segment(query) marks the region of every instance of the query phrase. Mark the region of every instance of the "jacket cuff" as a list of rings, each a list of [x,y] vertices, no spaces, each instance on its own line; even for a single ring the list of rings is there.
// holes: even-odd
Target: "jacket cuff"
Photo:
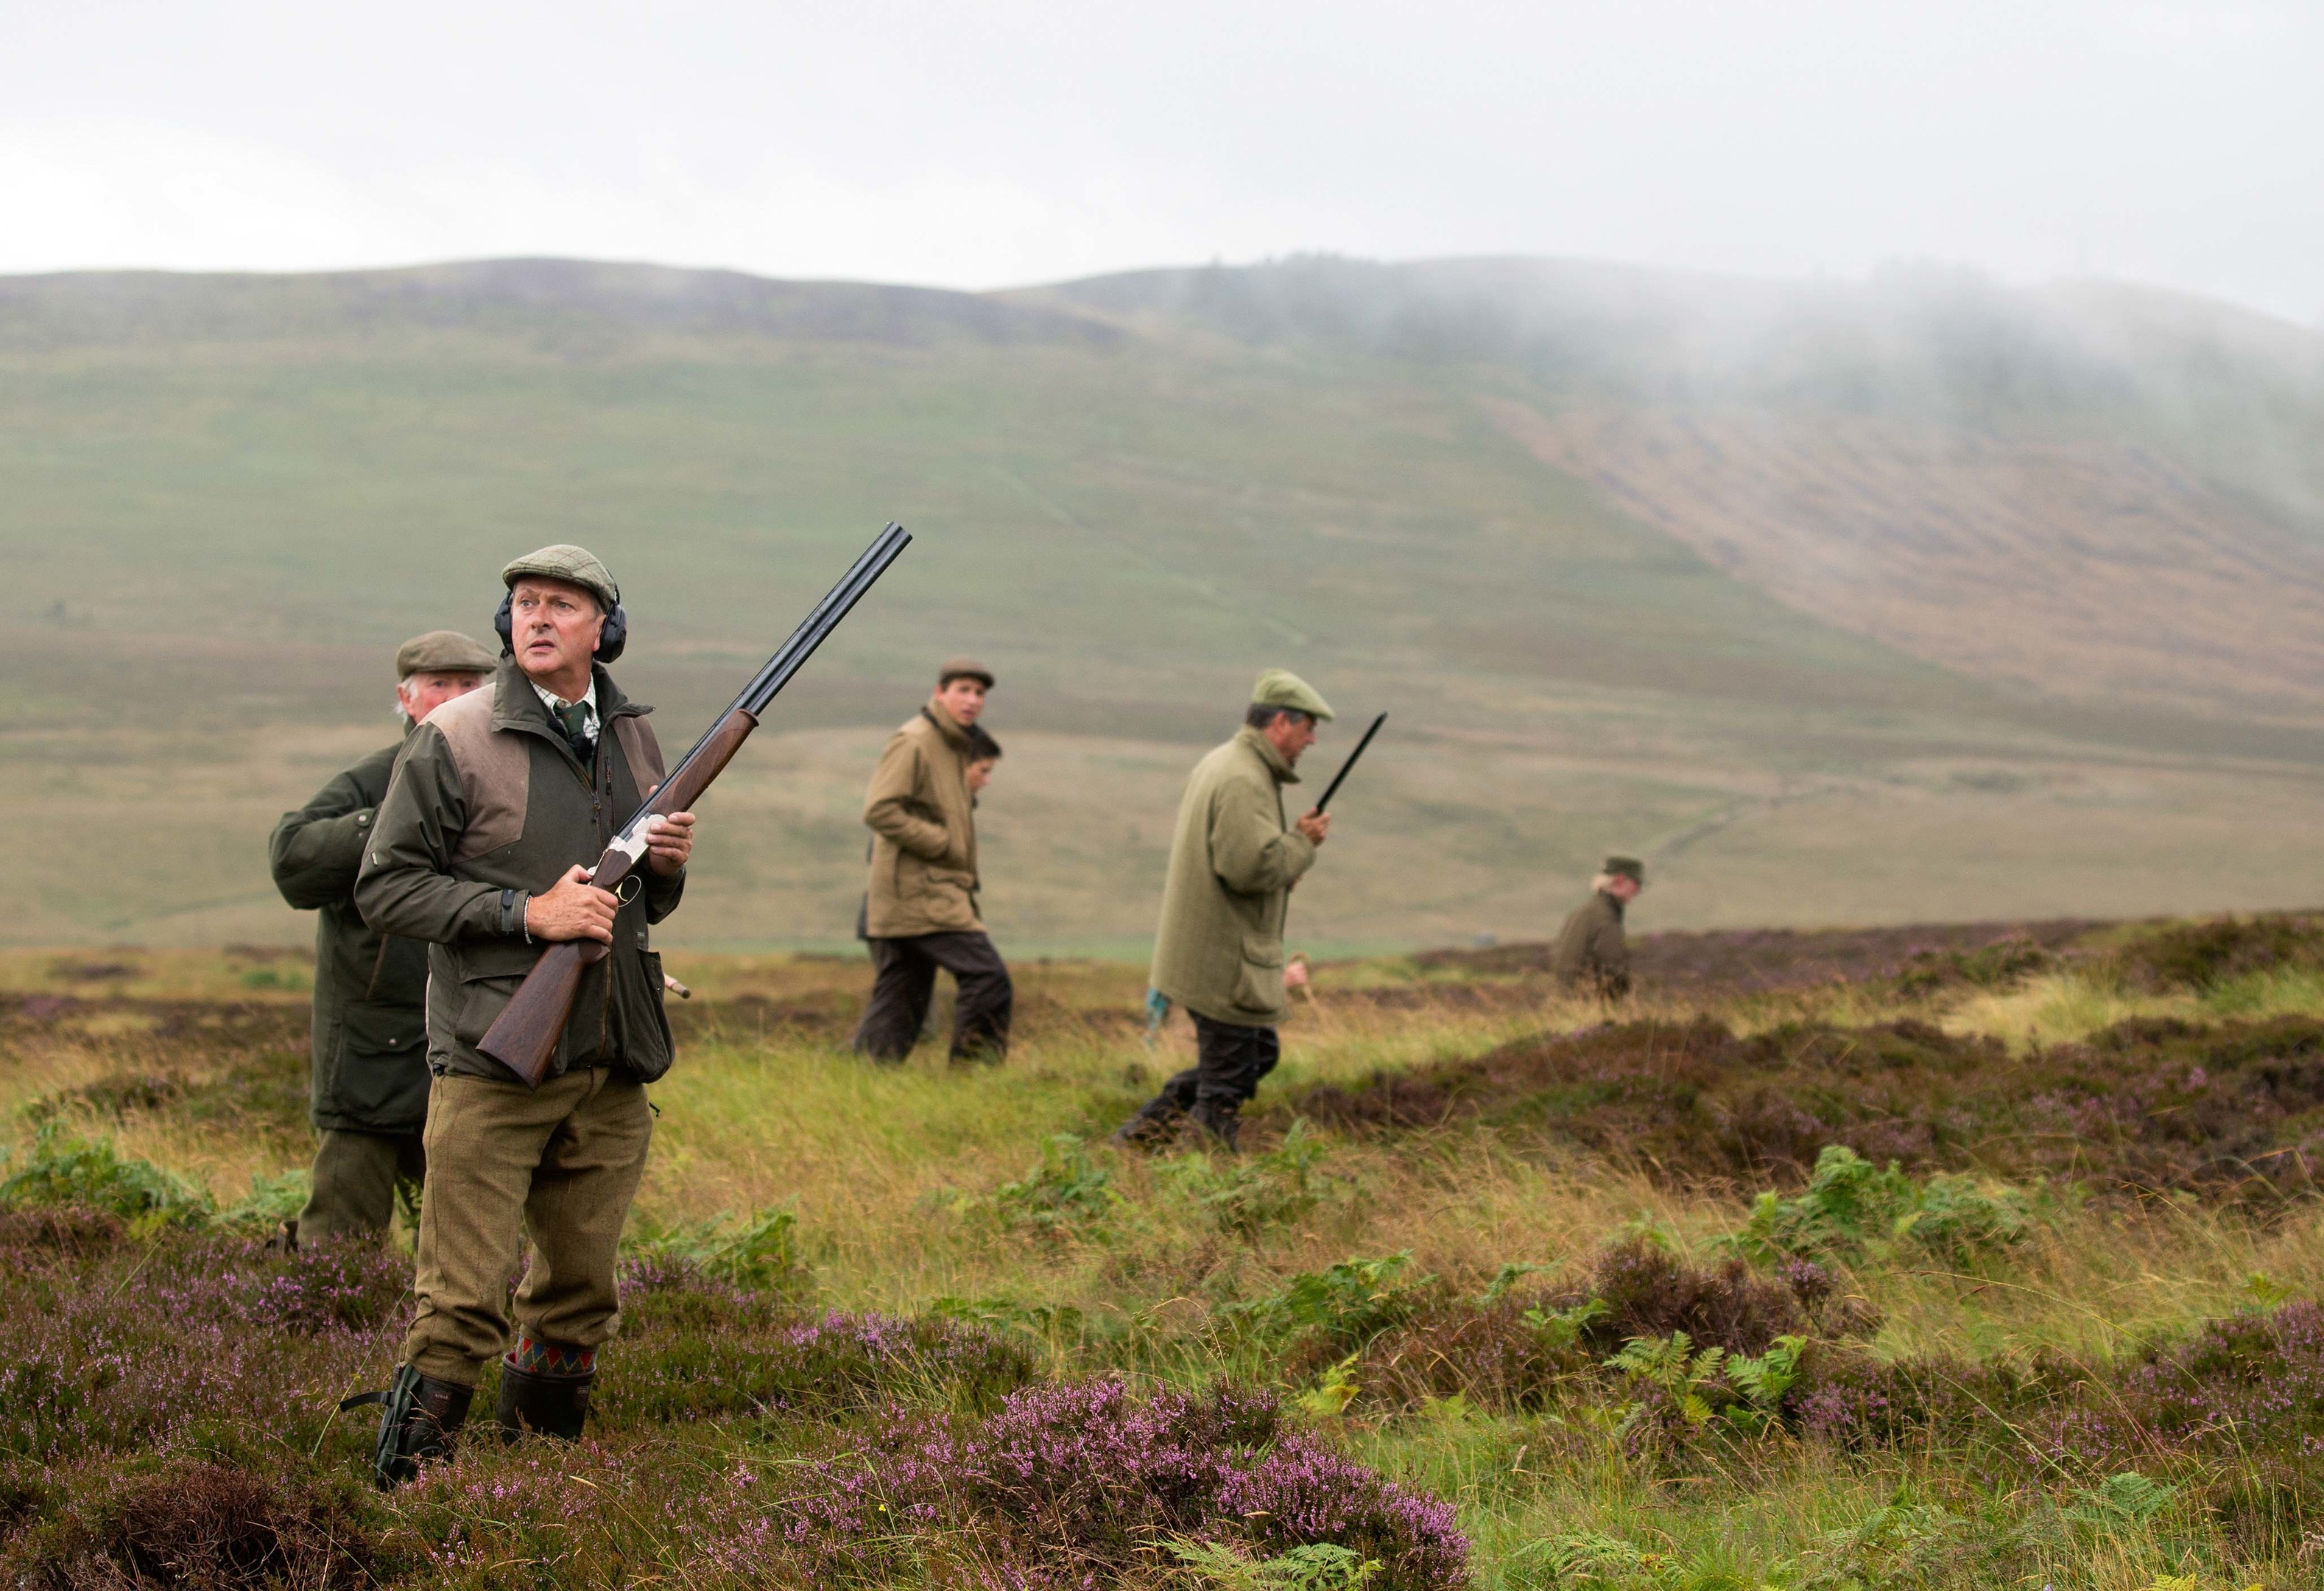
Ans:
[[[504,937],[503,925],[502,890],[486,883],[465,885],[475,892],[453,913],[453,931],[444,941],[448,943]],[[521,899],[518,921],[521,921]]]

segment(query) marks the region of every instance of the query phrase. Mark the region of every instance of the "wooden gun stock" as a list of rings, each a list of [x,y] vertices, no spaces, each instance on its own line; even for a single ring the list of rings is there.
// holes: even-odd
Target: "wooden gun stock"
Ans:
[[[479,1051],[506,1066],[530,1087],[538,1087],[545,1076],[570,1016],[585,969],[606,958],[610,947],[594,939],[555,942],[542,956],[478,1045]],[[725,714],[669,780],[655,789],[629,828],[643,837],[648,818],[687,810],[729,762],[759,721],[749,710],[737,708]],[[617,843],[601,855],[588,883],[615,894],[641,865],[642,845],[635,856]]]
[[[912,540],[899,524],[890,523],[755,676],[622,828],[598,860],[588,883],[628,901],[622,889],[646,862],[649,819],[690,809],[757,726],[769,703]],[[585,971],[611,954],[608,945],[589,939],[554,943],[543,953],[478,1045],[479,1051],[502,1063],[530,1087],[538,1087],[545,1077],[570,1017]]]
[[[555,942],[544,952],[479,1044],[480,1051],[506,1066],[523,1082],[536,1089],[543,1079],[570,1016],[586,964],[605,957],[607,947],[592,940]],[[587,957],[584,947],[596,955]]]

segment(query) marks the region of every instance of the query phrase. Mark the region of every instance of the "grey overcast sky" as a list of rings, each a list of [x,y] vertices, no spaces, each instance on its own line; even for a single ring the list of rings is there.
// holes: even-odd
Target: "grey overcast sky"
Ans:
[[[2013,282],[2100,275],[2192,290],[2314,325],[2324,321],[2324,0],[2142,4],[2135,0],[1758,0],[1504,5],[1112,0],[1112,4],[639,4],[519,0],[0,0],[0,272],[99,266],[297,269],[547,253],[734,267],[767,273],[997,287],[1150,264],[1323,251],[1395,259],[1489,253],[1587,256],[1767,275],[1855,275],[1900,259],[1969,264]]]

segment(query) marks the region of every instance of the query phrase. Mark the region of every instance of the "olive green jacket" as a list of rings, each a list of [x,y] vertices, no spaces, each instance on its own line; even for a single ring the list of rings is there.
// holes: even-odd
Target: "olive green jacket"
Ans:
[[[1284,1013],[1284,931],[1290,887],[1314,865],[1316,847],[1286,823],[1279,787],[1298,781],[1291,767],[1259,731],[1247,727],[1198,762],[1182,797],[1166,882],[1150,980],[1154,988],[1197,1014],[1238,1026],[1272,1026]]]
[[[663,773],[662,756],[641,706],[627,700],[601,665],[595,673],[601,735],[591,766],[582,765],[514,660],[503,656],[492,686],[443,704],[411,735],[378,814],[355,889],[356,903],[373,928],[429,942],[428,1058],[430,1068],[512,1081],[510,1072],[475,1048],[546,947],[527,938],[521,927],[525,901],[551,888],[572,865],[591,865]],[[640,890],[616,914],[611,956],[586,969],[549,1076],[579,1067],[621,1064],[646,1082],[667,1072],[675,1050],[664,1010],[660,959],[650,950],[648,929],[678,905],[684,874],[666,879],[641,863]]]
[[[1591,992],[1608,998],[1622,998],[1630,988],[1629,960],[1624,927],[1623,903],[1602,892],[1594,892],[1590,900],[1566,918],[1552,952],[1552,972],[1570,988]]]
[[[415,1133],[424,1125],[429,1078],[425,1059],[426,947],[413,940],[380,934],[367,926],[355,906],[354,888],[378,805],[385,794],[400,745],[383,747],[333,778],[303,809],[282,815],[271,837],[269,851],[272,881],[292,908],[317,911],[309,1116],[318,1130]]]
[[[983,931],[976,901],[980,882],[973,805],[966,782],[968,735],[940,704],[933,700],[890,736],[867,791],[862,820],[873,832],[862,931],[870,938],[901,938],[944,931]]]

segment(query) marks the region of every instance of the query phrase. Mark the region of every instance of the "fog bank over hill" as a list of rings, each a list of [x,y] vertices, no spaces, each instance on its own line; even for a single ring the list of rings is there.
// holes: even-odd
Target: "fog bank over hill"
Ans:
[[[2018,292],[1963,273],[1898,271],[1865,284],[1771,283],[1580,263],[1489,259],[1388,265],[1316,258],[1248,271],[1157,271],[1070,284],[1026,300],[1084,305],[1137,326],[1199,328],[1258,348],[1360,352],[1471,381],[1497,423],[1545,462],[1800,611],[1986,679],[2079,699],[2138,698],[2251,716],[2310,717],[2324,675],[2324,336],[2235,308],[2138,288],[2082,284]]]
[[[2308,835],[2324,757],[2324,357],[2315,334],[2216,304],[2127,288],[2009,291],[1960,274],[1903,272],[1867,283],[1767,283],[1553,260],[1367,264],[1305,257],[1270,265],[1154,271],[991,295],[565,260],[510,260],[301,276],[103,273],[0,279],[1,634],[0,800],[80,800],[117,840],[101,858],[40,857],[16,938],[279,938],[297,931],[258,865],[265,826],[386,729],[383,657],[403,634],[445,624],[483,632],[505,557],[553,539],[590,544],[622,578],[638,630],[622,674],[682,744],[886,517],[921,540],[802,679],[722,791],[681,935],[722,943],[841,942],[860,886],[859,785],[882,731],[911,710],[936,656],[971,649],[998,667],[1010,774],[987,805],[994,921],[1018,944],[1133,948],[1148,929],[1178,779],[1263,664],[1296,667],[1351,714],[1389,708],[1395,723],[1301,911],[1308,934],[1340,944],[1538,936],[1609,847],[1655,857],[1647,925],[2130,914],[2324,899]]]

